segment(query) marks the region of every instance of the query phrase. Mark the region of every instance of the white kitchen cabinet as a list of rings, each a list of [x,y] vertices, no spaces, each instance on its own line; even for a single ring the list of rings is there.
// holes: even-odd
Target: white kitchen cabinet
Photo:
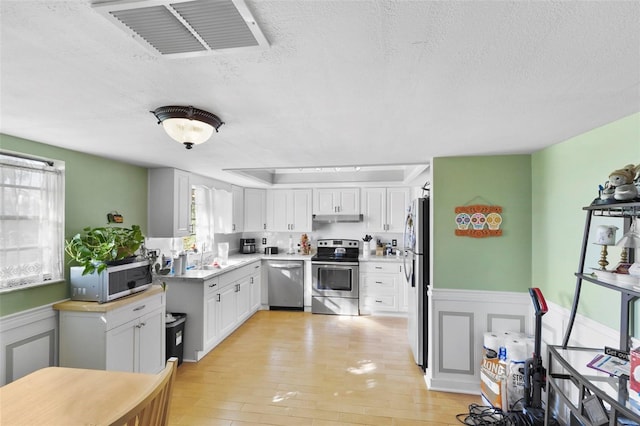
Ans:
[[[60,366],[65,367],[112,370],[156,374],[165,367],[165,294],[160,286],[155,286],[150,289],[133,296],[103,304],[92,302],[69,301],[55,304],[54,309],[60,310]]]
[[[250,277],[251,291],[251,311],[255,312],[260,309],[261,303],[261,289],[262,291],[261,278],[262,270],[261,266],[261,262],[259,262],[253,266],[253,270]]]
[[[203,338],[204,344],[202,347],[206,348],[213,347],[216,345],[219,339],[220,328],[219,323],[218,300],[218,278],[206,280],[204,284],[205,301],[203,318],[204,318]]]
[[[232,185],[233,203],[233,211],[232,232],[243,232],[244,226],[244,188]]]
[[[248,319],[251,314],[251,276],[245,276],[236,284],[237,288],[237,317],[236,321],[241,323]]]
[[[235,328],[237,321],[237,288],[235,283],[232,285],[228,285],[225,287],[220,289],[218,293],[218,305],[219,327],[220,327],[219,334],[225,336],[231,333]]]
[[[233,232],[233,194],[229,191],[222,189],[212,189],[213,201],[212,210],[213,208],[213,232],[228,234]]]
[[[157,342],[159,338],[165,331],[164,310],[156,309],[147,314],[106,332],[107,343],[106,370],[112,370],[155,374],[163,368],[165,362],[163,354],[159,351]]]
[[[252,297],[260,298],[260,294],[252,295],[251,279],[256,275],[260,276],[261,264],[259,259],[247,264],[205,280],[180,277],[162,277],[167,283],[167,311],[172,312],[187,313],[187,318],[185,323],[184,342],[184,359],[190,361],[198,361],[222,341],[258,310],[259,306],[252,303]]]
[[[147,237],[182,237],[191,234],[191,205],[192,201],[190,175],[188,172],[171,168],[148,169],[148,216]]]
[[[402,285],[404,282],[402,274],[402,264],[398,262],[391,262],[387,261],[381,262],[370,261],[360,262],[360,309],[362,313],[376,314],[377,313],[391,313],[406,312],[406,287]]]
[[[266,230],[266,190],[250,188],[244,188],[244,232],[260,232]]]
[[[366,231],[377,232],[403,232],[407,206],[410,201],[410,189],[401,187],[394,187],[390,188],[363,188],[362,193],[362,205],[363,221]]]
[[[360,214],[360,188],[320,188],[313,190],[313,214]]]
[[[305,189],[297,189],[293,190],[271,190],[267,191],[267,230],[271,231],[280,232],[294,231],[299,232],[311,232],[312,228],[312,191]]]
[[[386,200],[387,204],[386,213],[387,211],[387,216],[386,223],[388,232],[404,232],[404,224],[407,213],[407,208],[411,200],[411,192],[410,188],[392,187],[394,188],[387,188]]]

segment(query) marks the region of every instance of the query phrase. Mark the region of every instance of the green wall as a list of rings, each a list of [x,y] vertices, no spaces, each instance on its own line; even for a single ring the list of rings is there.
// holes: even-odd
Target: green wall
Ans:
[[[87,226],[100,226],[106,224],[106,214],[115,210],[124,216],[123,226],[140,225],[144,231],[147,225],[147,169],[123,163],[10,136],[0,133],[0,148],[13,151],[65,161],[65,237],[69,238]],[[67,283],[59,283],[5,293],[0,296],[0,316],[6,315],[57,301],[69,297],[68,287]]]
[[[433,158],[433,245],[434,249],[433,286],[437,288],[509,291],[526,291],[531,281],[531,164],[529,155],[507,155],[503,156]],[[502,237],[475,238],[455,236],[455,207],[472,204],[489,204],[501,206],[503,210]]]
[[[640,164],[640,114],[635,114],[532,154],[533,204],[532,241],[533,245],[532,268],[532,283],[541,288],[546,298],[570,309],[575,288],[575,273],[578,267],[582,237],[586,214],[581,208],[590,204],[598,195],[597,188],[607,180],[609,173],[630,163]],[[617,330],[619,324],[619,295],[609,290],[586,283],[582,288],[579,312]],[[613,267],[618,259],[610,249],[609,261]],[[623,236],[619,230],[617,238]]]

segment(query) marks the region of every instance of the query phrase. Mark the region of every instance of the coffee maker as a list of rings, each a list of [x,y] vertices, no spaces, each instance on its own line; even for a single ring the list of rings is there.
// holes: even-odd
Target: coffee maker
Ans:
[[[244,254],[247,254],[256,253],[256,246],[255,239],[253,238],[241,238],[240,241],[240,252]]]

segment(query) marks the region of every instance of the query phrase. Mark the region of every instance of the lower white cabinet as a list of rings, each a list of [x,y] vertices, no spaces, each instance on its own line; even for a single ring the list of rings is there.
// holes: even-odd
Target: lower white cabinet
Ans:
[[[237,308],[237,285],[233,284],[221,289],[218,293],[218,299],[217,312],[219,320],[220,335],[228,335],[234,330],[238,321]]]
[[[261,261],[257,260],[248,264],[206,280],[181,277],[164,277],[167,283],[167,311],[187,314],[185,325],[184,340],[184,360],[191,361],[198,361],[228,336],[254,313],[260,308],[260,285]]]
[[[370,261],[360,262],[360,311],[364,314],[407,312],[406,297],[406,289],[404,283],[402,264],[398,262],[391,262],[387,261],[381,262]]]
[[[218,298],[218,279],[216,278],[205,281],[204,286],[205,301],[204,308],[204,313],[203,317],[204,321],[203,336],[203,343],[202,348],[213,347],[218,341],[220,331],[218,309],[217,310]]]
[[[110,370],[156,374],[165,367],[165,294],[159,286],[137,295],[103,304],[88,302],[69,301],[53,305],[60,312],[60,366],[67,367]]]
[[[261,294],[262,290],[261,283],[261,264],[260,262],[253,266],[253,270],[250,276],[251,309],[252,313],[260,309],[261,303]]]

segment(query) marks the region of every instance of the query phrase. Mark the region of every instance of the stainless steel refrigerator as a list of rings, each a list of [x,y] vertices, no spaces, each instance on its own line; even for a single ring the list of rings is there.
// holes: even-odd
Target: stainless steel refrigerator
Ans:
[[[428,302],[430,271],[429,243],[430,239],[429,226],[429,198],[419,198],[412,201],[407,210],[403,239],[405,252],[404,263],[405,276],[408,287],[408,324],[407,328],[408,340],[412,350],[415,361],[424,371],[427,367],[428,361]]]

